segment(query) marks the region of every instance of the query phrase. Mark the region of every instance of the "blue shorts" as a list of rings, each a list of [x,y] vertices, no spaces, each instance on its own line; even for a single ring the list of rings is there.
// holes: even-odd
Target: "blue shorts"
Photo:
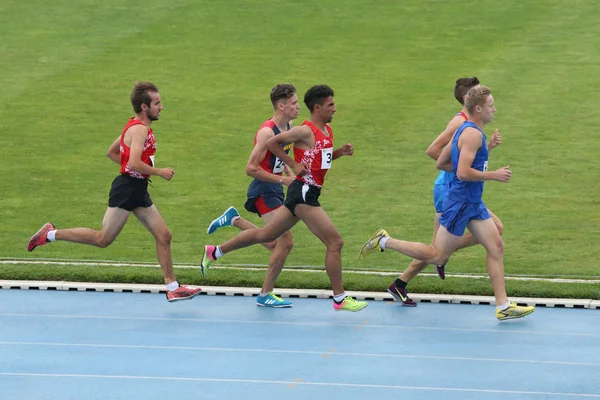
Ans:
[[[467,203],[450,200],[446,198],[443,202],[442,210],[442,214],[439,221],[441,225],[445,227],[450,233],[456,236],[463,236],[463,235],[468,223],[472,220],[483,220],[491,218],[486,206],[483,202],[475,203]]]
[[[434,202],[434,206],[437,214],[442,212],[442,205],[445,198],[446,198],[449,191],[449,184],[434,184],[433,192]]]
[[[254,179],[249,186],[247,194],[247,200],[245,204],[245,207],[248,211],[262,215],[279,207],[284,204],[284,198],[283,185],[277,183],[264,182]],[[257,206],[257,200],[261,199],[260,204],[267,207],[260,210]]]

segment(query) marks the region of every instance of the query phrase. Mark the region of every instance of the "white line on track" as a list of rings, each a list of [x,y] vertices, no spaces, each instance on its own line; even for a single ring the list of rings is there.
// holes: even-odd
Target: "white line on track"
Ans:
[[[187,377],[147,376],[111,375],[89,374],[60,374],[26,373],[0,372],[0,376],[33,377],[66,378],[118,379],[121,380],[148,380],[171,381],[183,381],[202,382],[256,384],[286,385],[339,387],[362,388],[393,389],[448,392],[492,393],[505,394],[514,394],[544,396],[584,397],[593,398],[600,398],[600,394],[529,391],[504,390],[484,389],[458,388],[431,387],[421,386],[385,385],[372,384],[325,382],[289,381],[267,380],[229,379]]]
[[[544,335],[586,337],[600,338],[600,333],[553,332],[549,331],[544,332],[502,329],[475,329],[463,328],[393,325],[369,324],[349,324],[306,321],[281,321],[222,319],[180,318],[126,316],[92,315],[40,314],[9,313],[0,313],[0,317],[48,318],[71,319],[123,320],[162,321],[200,323],[241,324],[280,325],[340,327],[388,329],[439,331],[478,332],[509,334]]]
[[[457,357],[402,354],[382,353],[364,353],[325,351],[288,350],[266,349],[228,348],[195,347],[193,346],[173,346],[139,345],[101,344],[83,343],[63,343],[41,342],[18,342],[0,341],[0,345],[11,346],[36,346],[59,347],[78,347],[101,348],[130,349],[147,349],[170,350],[196,351],[217,352],[235,352],[289,354],[325,355],[334,356],[365,357],[415,359],[428,359],[462,361],[511,363],[539,364],[556,365],[600,367],[600,363],[574,362],[543,360],[509,359],[493,358]]]
[[[136,267],[159,268],[161,267],[157,264],[138,262],[123,262],[104,260],[99,261],[79,260],[65,260],[41,259],[37,260],[27,259],[0,259],[0,264],[13,265],[23,264],[28,265],[42,264],[47,265],[86,266]],[[560,283],[585,283],[589,284],[600,283],[600,279],[553,278],[519,275],[506,275],[505,280],[534,281],[538,281]],[[212,266],[211,269],[238,270],[245,270],[249,271],[267,268],[267,265],[257,264],[223,264]],[[344,270],[344,274],[359,274],[370,275],[397,276],[401,271],[380,271],[358,270]],[[311,273],[322,273],[324,269],[318,266],[288,266],[288,271],[293,271]],[[488,279],[487,275],[483,274],[454,274],[450,273],[445,276],[450,277],[469,279]],[[198,265],[178,264],[174,268],[180,268],[199,269]],[[422,273],[421,276],[437,276],[436,274],[428,273]]]

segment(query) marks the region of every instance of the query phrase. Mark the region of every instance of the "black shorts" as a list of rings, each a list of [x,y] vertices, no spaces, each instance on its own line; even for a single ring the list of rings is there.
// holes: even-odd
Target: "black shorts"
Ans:
[[[148,185],[148,180],[131,177],[130,175],[123,174],[116,177],[112,183],[109,198],[108,207],[116,207],[130,211],[131,211],[139,207],[149,207],[153,204],[147,189]]]
[[[284,206],[288,208],[293,215],[296,216],[295,211],[296,205],[303,204],[316,207],[320,207],[320,204],[318,200],[321,192],[321,188],[313,185],[309,185],[299,180],[295,180],[288,188],[287,192],[287,196],[284,202]]]

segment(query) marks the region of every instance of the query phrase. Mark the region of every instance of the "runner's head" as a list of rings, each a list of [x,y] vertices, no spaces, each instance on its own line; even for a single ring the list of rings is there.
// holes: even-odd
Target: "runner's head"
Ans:
[[[316,116],[324,122],[327,123],[331,122],[336,109],[333,97],[335,92],[328,85],[316,85],[307,90],[304,98],[304,102],[311,114]]]
[[[454,89],[454,95],[457,100],[461,105],[465,105],[465,97],[467,93],[471,88],[480,84],[480,82],[477,77],[473,77],[469,78],[461,78],[457,80]]]
[[[158,89],[155,85],[149,82],[138,82],[134,87],[131,96],[131,101],[135,114],[144,114],[151,121],[158,120],[163,107]]]
[[[298,98],[295,87],[291,84],[279,84],[271,90],[270,97],[274,110],[283,114],[287,118],[291,120],[296,118],[299,114],[300,106],[298,102]]]

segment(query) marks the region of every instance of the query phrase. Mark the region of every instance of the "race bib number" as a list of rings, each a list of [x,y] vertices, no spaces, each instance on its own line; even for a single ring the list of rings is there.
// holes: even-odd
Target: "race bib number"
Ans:
[[[332,164],[333,150],[333,148],[324,148],[326,149],[322,149],[322,158],[321,169],[330,169]]]
[[[488,161],[485,161],[483,167],[483,171],[485,171],[483,172],[488,171]]]
[[[275,160],[273,168],[273,173],[282,173],[284,170],[285,164],[283,161],[276,157]]]
[[[149,156],[149,157],[152,164],[151,166],[154,167],[155,163],[155,157],[156,156],[153,155]]]

